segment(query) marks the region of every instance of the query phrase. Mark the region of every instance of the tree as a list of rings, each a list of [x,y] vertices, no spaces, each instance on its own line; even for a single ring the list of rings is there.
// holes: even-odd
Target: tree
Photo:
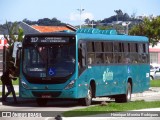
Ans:
[[[22,42],[23,38],[23,29],[19,27],[18,28],[17,22],[12,23],[14,24],[10,23],[9,24],[6,20],[6,26],[8,35],[7,33],[7,35],[5,34],[4,36],[7,41],[9,45],[7,49],[6,47],[6,57],[7,55],[6,60],[6,69],[8,69],[8,67],[12,66],[14,62],[14,58],[13,60],[12,55],[14,44],[14,42],[19,41],[17,42]]]
[[[36,25],[34,24],[45,26],[59,26],[66,25],[66,24],[61,22],[61,21],[56,18],[48,19],[50,18],[42,18],[44,19],[40,19],[37,21],[31,21],[27,19],[25,19],[22,21],[30,25]]]
[[[91,21],[88,17],[87,19],[85,19],[84,23],[85,21],[85,24],[89,25]]]
[[[158,41],[159,43],[160,37],[160,15],[159,17],[151,19],[151,20],[147,18],[144,19],[144,21],[137,25],[136,25],[133,27],[132,28],[129,32],[131,35],[140,35],[147,36],[149,39],[149,41],[152,45],[153,46],[157,44]]]
[[[122,10],[118,9],[120,10],[114,10],[114,11],[117,15],[117,20],[118,22],[118,18],[121,16],[123,16],[123,14]]]
[[[95,28],[102,30],[114,29],[111,27],[113,26],[98,26]]]

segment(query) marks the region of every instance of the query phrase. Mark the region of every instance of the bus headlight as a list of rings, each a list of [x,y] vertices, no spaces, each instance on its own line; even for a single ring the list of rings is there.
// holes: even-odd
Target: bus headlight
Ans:
[[[74,86],[75,82],[75,80],[73,80],[64,88],[66,89],[70,89]]]
[[[29,89],[29,87],[23,80],[21,83],[22,85],[25,89]]]

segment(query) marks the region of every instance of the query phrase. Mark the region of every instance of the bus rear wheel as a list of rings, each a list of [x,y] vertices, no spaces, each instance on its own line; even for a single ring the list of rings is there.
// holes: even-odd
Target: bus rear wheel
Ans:
[[[87,96],[85,98],[81,98],[79,101],[83,106],[87,106],[91,105],[92,101],[92,89],[90,85],[88,89]]]
[[[117,97],[115,99],[116,102],[130,102],[131,100],[131,95],[132,89],[130,81],[129,83],[128,81],[126,94],[122,95],[120,95]]]
[[[41,98],[37,98],[36,101],[38,105],[42,107],[42,106],[46,106],[46,105],[48,101],[47,99]]]

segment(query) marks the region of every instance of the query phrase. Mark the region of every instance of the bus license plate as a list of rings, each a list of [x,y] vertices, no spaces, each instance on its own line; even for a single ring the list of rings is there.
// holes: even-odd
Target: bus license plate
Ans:
[[[40,97],[45,98],[51,98],[51,95],[43,95]]]

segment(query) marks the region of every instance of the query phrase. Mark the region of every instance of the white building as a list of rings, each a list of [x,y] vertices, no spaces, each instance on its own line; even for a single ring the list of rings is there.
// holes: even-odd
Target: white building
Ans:
[[[150,62],[151,64],[155,63],[156,64],[160,64],[160,42],[158,43],[157,44],[157,45],[153,47],[151,46],[149,46],[150,58]]]

